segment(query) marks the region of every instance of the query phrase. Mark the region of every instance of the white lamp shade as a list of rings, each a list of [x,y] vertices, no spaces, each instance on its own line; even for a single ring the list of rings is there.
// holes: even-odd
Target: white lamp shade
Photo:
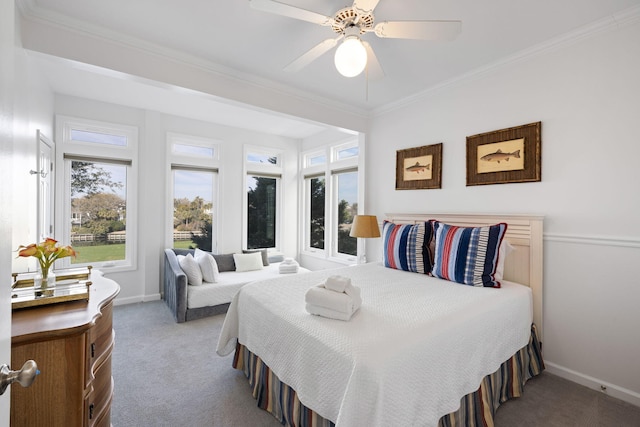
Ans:
[[[365,69],[367,62],[367,53],[365,48],[358,37],[352,36],[354,37],[347,37],[341,45],[336,50],[334,59],[335,65],[339,73],[346,77],[353,77],[358,75]]]

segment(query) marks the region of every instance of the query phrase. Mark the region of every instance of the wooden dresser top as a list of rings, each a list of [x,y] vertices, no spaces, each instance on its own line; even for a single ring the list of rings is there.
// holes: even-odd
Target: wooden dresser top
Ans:
[[[120,287],[115,281],[103,277],[101,273],[94,270],[91,277],[92,283],[89,293],[89,301],[79,301],[65,302],[37,307],[14,310],[12,314],[12,344],[22,344],[33,341],[83,333],[92,326],[100,315],[102,308],[111,302],[119,294]]]

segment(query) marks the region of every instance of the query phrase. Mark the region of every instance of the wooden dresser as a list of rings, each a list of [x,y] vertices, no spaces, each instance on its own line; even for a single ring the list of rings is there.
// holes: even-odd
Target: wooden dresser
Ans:
[[[40,374],[28,389],[16,384],[11,385],[11,423],[12,427],[33,426],[109,426],[113,387],[111,368],[111,357],[114,344],[114,333],[112,327],[112,315],[113,301],[120,289],[117,283],[102,276],[101,272],[94,270],[91,275],[90,301],[74,301],[33,308],[14,310],[12,316],[12,366],[20,366],[31,358],[37,363]]]

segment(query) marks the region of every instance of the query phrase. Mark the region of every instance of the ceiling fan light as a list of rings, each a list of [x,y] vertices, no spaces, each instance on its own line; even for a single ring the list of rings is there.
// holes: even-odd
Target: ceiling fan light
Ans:
[[[367,53],[365,48],[359,38],[354,36],[345,38],[344,42],[336,49],[334,60],[336,68],[340,74],[346,77],[354,77],[360,74],[365,69],[367,61]]]

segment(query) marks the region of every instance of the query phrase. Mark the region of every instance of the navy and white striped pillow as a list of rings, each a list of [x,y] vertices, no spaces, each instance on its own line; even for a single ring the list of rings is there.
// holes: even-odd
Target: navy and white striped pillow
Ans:
[[[435,248],[434,265],[431,273],[436,277],[463,284],[474,286],[494,287],[499,288],[501,283],[495,278],[496,269],[498,262],[500,246],[508,225],[504,223],[482,227],[460,227],[434,221]]]
[[[422,222],[414,225],[400,224],[396,224],[388,221],[384,221],[383,226],[383,260],[385,267],[420,273],[427,274],[431,271],[431,260],[428,246],[432,236],[432,227],[431,222]]]

